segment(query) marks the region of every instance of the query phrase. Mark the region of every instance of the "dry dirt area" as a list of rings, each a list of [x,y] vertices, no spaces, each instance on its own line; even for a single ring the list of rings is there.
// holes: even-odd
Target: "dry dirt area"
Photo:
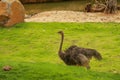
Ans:
[[[32,16],[33,17],[26,18],[25,21],[28,22],[120,22],[120,12],[119,12],[115,14],[111,14],[97,13],[88,13],[84,12],[72,11],[49,11],[45,12],[42,12]]]

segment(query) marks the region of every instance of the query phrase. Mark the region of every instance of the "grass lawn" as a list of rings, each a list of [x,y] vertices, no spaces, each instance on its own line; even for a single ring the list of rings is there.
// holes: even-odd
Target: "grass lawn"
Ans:
[[[120,80],[120,24],[118,23],[20,23],[22,24],[18,24],[11,28],[0,28],[0,80]],[[97,50],[101,53],[103,57],[103,61],[98,61],[94,59],[92,59],[90,64],[92,69],[88,70],[87,71],[84,67],[72,66],[68,66],[63,63],[60,59],[57,54],[59,46],[60,41],[60,37],[61,36],[56,33],[60,30],[63,30],[65,34],[65,39],[63,47],[63,49],[65,49],[71,45],[75,44],[82,47],[93,48]],[[12,70],[7,72],[3,71],[2,67],[6,65],[8,65],[12,66]]]

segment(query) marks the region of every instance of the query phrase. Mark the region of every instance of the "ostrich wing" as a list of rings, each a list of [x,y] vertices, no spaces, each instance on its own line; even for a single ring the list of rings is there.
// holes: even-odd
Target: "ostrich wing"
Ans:
[[[77,64],[75,65],[84,66],[88,68],[89,68],[89,60],[85,55],[81,54],[75,54],[71,56],[71,59]]]
[[[103,59],[102,58],[101,54],[94,49],[84,48],[83,48],[73,45],[74,46],[70,46],[65,52],[68,54],[74,54],[74,53],[78,54],[82,54],[86,56],[89,60],[93,57],[94,57],[99,60]]]

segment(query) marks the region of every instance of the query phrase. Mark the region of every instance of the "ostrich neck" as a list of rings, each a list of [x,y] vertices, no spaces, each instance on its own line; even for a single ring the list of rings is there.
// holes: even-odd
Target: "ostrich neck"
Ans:
[[[59,54],[62,53],[62,47],[64,38],[64,34],[61,34],[61,41],[59,50]]]

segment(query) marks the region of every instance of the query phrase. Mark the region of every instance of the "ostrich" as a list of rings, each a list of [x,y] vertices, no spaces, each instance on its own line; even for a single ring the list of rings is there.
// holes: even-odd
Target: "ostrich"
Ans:
[[[91,58],[94,56],[96,59],[101,60],[102,59],[102,55],[101,57],[100,53],[93,49],[84,48],[78,47],[75,45],[70,46],[69,48],[64,51],[62,51],[62,47],[64,38],[64,34],[63,31],[61,31],[57,32],[61,35],[61,40],[60,47],[58,53],[59,57],[63,60],[66,65],[70,65],[83,66],[87,68],[88,69],[90,69],[89,63]]]

